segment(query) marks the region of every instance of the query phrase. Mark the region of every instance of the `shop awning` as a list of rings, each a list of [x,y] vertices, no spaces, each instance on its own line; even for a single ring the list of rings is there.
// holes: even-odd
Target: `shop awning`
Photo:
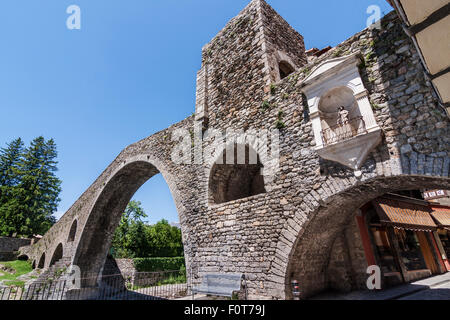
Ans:
[[[426,205],[422,205],[417,203],[394,199],[386,198],[381,197],[373,201],[381,222],[397,228],[406,229],[417,231],[433,231],[437,229],[437,227],[431,215],[431,208]]]
[[[436,207],[432,206],[432,210],[431,214],[436,221],[438,222],[439,226],[447,229],[450,228],[450,207]]]

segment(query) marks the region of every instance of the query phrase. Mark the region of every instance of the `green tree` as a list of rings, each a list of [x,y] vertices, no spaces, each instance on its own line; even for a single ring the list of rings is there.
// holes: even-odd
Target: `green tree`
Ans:
[[[181,229],[170,225],[167,220],[163,219],[155,224],[147,227],[147,239],[149,248],[148,255],[150,257],[175,257],[183,255],[183,249]]]
[[[147,217],[141,206],[141,203],[137,201],[131,201],[128,205],[115,232],[112,243],[111,252],[114,257],[119,258],[135,258],[158,257],[177,257],[183,255],[183,247],[182,243],[181,230],[170,225],[167,220],[162,220],[154,225],[148,225],[143,222],[143,218]]]
[[[141,202],[132,200],[128,205],[121,218],[119,225],[114,234],[112,244],[112,252],[114,257],[119,258],[129,258],[138,257],[145,252],[146,243],[145,234],[145,226],[143,220],[147,216],[141,206]]]
[[[4,235],[11,235],[14,233],[25,236],[30,236],[37,233],[42,234],[46,232],[55,222],[54,213],[60,200],[59,197],[61,181],[56,177],[57,165],[56,159],[57,155],[56,146],[52,138],[47,141],[42,137],[38,137],[32,141],[29,147],[25,149],[17,164],[18,166],[12,170],[18,172],[15,176],[16,181],[15,185],[8,186],[8,194],[7,201],[0,206],[0,233]]]
[[[10,196],[9,192],[13,186],[15,186],[18,182],[18,168],[19,164],[23,151],[24,144],[21,138],[17,138],[7,145],[7,148],[1,148],[0,151],[0,206],[9,200]]]

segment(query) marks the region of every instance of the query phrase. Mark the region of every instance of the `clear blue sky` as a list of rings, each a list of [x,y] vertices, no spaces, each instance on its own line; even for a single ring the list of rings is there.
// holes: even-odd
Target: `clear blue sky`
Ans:
[[[2,42],[0,53],[0,147],[17,137],[22,137],[27,143],[36,136],[42,135],[47,138],[54,138],[58,146],[59,176],[63,182],[58,217],[66,211],[119,153],[124,147],[183,119],[193,113],[195,102],[195,85],[196,73],[201,64],[201,48],[236,15],[246,6],[249,0],[41,0],[2,0],[0,14],[0,38]],[[366,27],[368,5],[379,5],[385,14],[393,9],[383,0],[267,0],[304,37],[307,49],[314,47],[334,46]],[[134,198],[141,201],[152,223],[164,218],[172,222],[178,221],[178,216],[167,186],[160,175],[153,178],[140,189]],[[81,9],[81,30],[67,30],[66,25],[66,7],[76,3]]]

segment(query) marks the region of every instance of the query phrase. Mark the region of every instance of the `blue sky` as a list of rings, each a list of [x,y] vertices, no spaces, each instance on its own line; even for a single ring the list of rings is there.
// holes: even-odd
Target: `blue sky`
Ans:
[[[47,138],[54,138],[58,146],[59,176],[63,182],[58,217],[67,210],[119,153],[124,147],[183,119],[193,113],[195,102],[195,85],[196,73],[201,64],[201,50],[227,22],[244,8],[250,0],[69,0],[3,0],[0,13],[0,38],[2,42],[0,53],[0,147],[17,137],[22,137],[27,143],[36,136],[42,135]],[[267,0],[304,37],[307,48],[334,46],[365,28],[368,15],[365,11],[369,5],[379,5],[385,14],[392,10],[385,0]],[[170,221],[179,221],[168,187],[159,174],[146,183],[136,194],[134,199],[141,201],[152,223],[164,218]],[[73,3],[81,8],[81,30],[67,30],[66,25],[66,8]]]

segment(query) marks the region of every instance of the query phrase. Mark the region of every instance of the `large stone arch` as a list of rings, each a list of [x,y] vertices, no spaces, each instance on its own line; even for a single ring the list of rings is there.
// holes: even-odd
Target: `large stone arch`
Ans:
[[[82,231],[73,260],[73,264],[81,268],[82,287],[91,286],[96,286],[98,278],[102,271],[112,239],[114,232],[118,225],[123,212],[134,194],[142,185],[156,174],[161,173],[168,185],[175,203],[182,225],[182,231],[185,232],[183,221],[183,212],[176,188],[175,181],[165,169],[161,162],[146,155],[140,155],[122,161],[118,167],[110,174],[94,202]]]
[[[291,289],[291,279],[299,280],[302,296],[307,297],[328,288],[327,267],[333,245],[338,237],[355,217],[357,210],[366,203],[386,193],[401,190],[410,190],[428,188],[450,188],[450,183],[448,179],[440,177],[412,175],[402,175],[389,177],[376,177],[361,181],[356,184],[351,184],[348,180],[335,177],[330,177],[319,189],[311,191],[304,199],[295,215],[287,221],[278,243],[276,253],[271,267],[272,279],[275,283],[284,283],[284,292],[274,292],[274,295],[287,299],[292,298]],[[274,289],[283,287],[275,285]]]

